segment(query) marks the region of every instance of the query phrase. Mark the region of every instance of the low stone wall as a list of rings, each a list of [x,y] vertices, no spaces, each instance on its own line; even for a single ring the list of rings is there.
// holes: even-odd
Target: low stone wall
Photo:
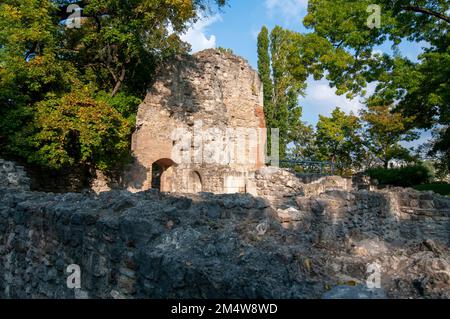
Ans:
[[[163,196],[155,192],[132,194],[124,192],[104,193],[98,196],[77,194],[50,194],[27,192],[19,192],[3,189],[0,193],[0,298],[70,298],[79,297],[102,298],[142,297],[155,298],[223,297],[227,296],[244,297],[259,297],[256,286],[264,283],[240,285],[250,276],[248,267],[237,270],[240,251],[248,249],[247,244],[240,239],[241,233],[236,229],[250,225],[255,229],[260,220],[265,220],[264,210],[268,205],[262,200],[244,196],[212,197],[208,194],[192,198]],[[81,268],[82,290],[67,289],[66,280],[69,275],[66,271],[67,265],[76,264]],[[222,279],[215,276],[229,266],[229,275],[233,274],[234,280],[229,281],[226,273],[221,274]],[[252,234],[243,231],[247,237]]]
[[[126,188],[124,181],[123,172],[115,172],[108,176],[100,171],[96,171],[82,166],[62,169],[58,171],[54,171],[40,167],[27,164],[26,168],[14,162],[0,159],[0,188],[6,188],[22,190],[28,190],[57,193],[93,191],[97,193]]]
[[[352,298],[356,296],[403,298],[450,298],[450,199],[433,193],[397,188],[372,191],[362,190],[350,180],[334,176],[308,176],[308,181],[288,170],[273,168],[263,168],[250,180],[260,197],[254,197],[248,194],[218,195],[203,192],[196,195],[167,194],[151,191],[133,194],[125,191],[112,191],[99,194],[87,193],[52,194],[28,191],[30,182],[21,166],[0,159],[0,298],[330,298],[344,296]],[[382,267],[382,290],[367,292],[364,285],[368,266],[376,263]],[[81,289],[67,288],[67,266],[77,264],[81,271]],[[343,288],[343,282],[352,284]]]
[[[450,199],[431,194],[399,189],[382,192],[358,192],[328,191],[317,197],[297,197],[297,205],[278,212],[267,200],[246,195],[216,195],[205,193],[194,195],[165,195],[151,191],[142,193],[110,192],[98,195],[74,194],[50,194],[0,189],[0,298],[321,298],[327,291],[327,287],[338,287],[343,281],[364,282],[367,264],[378,261],[384,269],[383,293],[392,298],[427,297],[450,298],[449,217]],[[82,288],[73,290],[66,287],[67,267],[72,264],[80,265]]]
[[[284,227],[300,231],[316,242],[326,242],[330,245],[337,240],[365,238],[376,238],[387,241],[406,240],[424,240],[428,238],[439,241],[450,246],[450,199],[428,192],[419,192],[411,189],[394,188],[375,192],[363,191],[354,191],[350,192],[336,190],[326,191],[318,196],[309,197],[297,196],[296,201],[297,206],[284,209],[278,209],[278,216]]]
[[[272,200],[289,197],[302,196],[313,196],[318,195],[328,190],[352,190],[352,181],[338,176],[330,176],[315,174],[298,174],[288,169],[283,169],[275,167],[266,167],[257,171],[255,175],[255,182],[258,195]]]

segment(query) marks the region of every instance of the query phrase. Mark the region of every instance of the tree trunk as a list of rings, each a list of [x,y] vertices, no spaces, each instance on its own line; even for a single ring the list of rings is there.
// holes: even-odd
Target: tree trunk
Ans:
[[[113,97],[117,94],[120,89],[125,78],[126,71],[125,67],[122,67],[121,73],[119,78],[118,79],[115,84],[115,86],[111,94],[111,97]]]

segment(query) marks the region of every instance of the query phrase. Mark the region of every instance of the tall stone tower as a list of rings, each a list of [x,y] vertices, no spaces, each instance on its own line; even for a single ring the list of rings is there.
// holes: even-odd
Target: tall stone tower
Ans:
[[[192,193],[200,192],[227,193],[245,192],[254,193],[255,187],[250,181],[255,171],[264,165],[265,123],[263,107],[263,87],[257,72],[251,68],[247,61],[230,53],[210,49],[191,55],[179,56],[164,64],[138,111],[136,131],[133,136],[132,150],[136,160],[132,173],[130,190],[145,190],[151,188],[158,188],[162,191]]]

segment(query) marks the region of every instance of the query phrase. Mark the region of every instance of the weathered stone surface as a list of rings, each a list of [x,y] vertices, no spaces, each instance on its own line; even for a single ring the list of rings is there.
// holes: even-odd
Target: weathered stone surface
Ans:
[[[0,159],[0,187],[3,187],[20,190],[30,190],[30,180],[27,175],[23,166],[20,166],[13,162]]]
[[[118,191],[99,194],[49,194],[0,189],[0,298],[281,298],[372,298],[386,295],[390,298],[450,298],[450,255],[449,251],[450,217],[450,199],[441,196],[404,189],[393,189],[373,192],[329,190],[317,196],[306,197],[298,195],[288,206],[280,200],[273,202],[248,195],[215,195],[207,192],[194,195],[161,194],[153,191],[134,194]],[[377,262],[381,267],[382,289],[375,295],[353,285],[364,285],[368,276],[367,266]],[[71,264],[79,264],[82,272],[82,290],[74,291],[66,287],[66,267]],[[425,198],[429,203],[426,209],[412,205]]]
[[[337,286],[323,295],[323,299],[386,299],[387,296],[384,290],[380,288],[374,288],[370,289],[363,285],[351,286],[347,286],[343,285],[341,286]]]
[[[377,190],[353,185],[349,180],[331,176],[299,176],[287,170],[275,168],[262,168],[253,178],[261,198],[246,194],[220,195],[204,192],[194,195],[166,194],[153,190],[135,194],[124,191],[112,191],[98,194],[82,193],[51,194],[27,191],[27,179],[21,168],[9,161],[1,174],[19,174],[20,183],[4,183],[0,185],[0,298],[269,298],[450,298],[450,199],[433,193],[400,188]],[[82,289],[73,291],[66,286],[66,267],[77,263],[82,269]],[[381,290],[369,290],[365,288],[368,266],[374,264],[381,266]]]
[[[338,176],[329,176],[317,174],[297,174],[291,170],[274,167],[264,167],[257,171],[255,175],[255,181],[257,188],[258,195],[265,197],[265,195],[271,196],[272,198],[291,197],[296,195],[309,196],[319,195],[320,194],[327,190],[352,190],[352,184],[350,179],[346,179]]]
[[[146,190],[155,186],[155,180],[162,191],[171,192],[197,193],[203,191],[217,193],[255,193],[255,186],[247,183],[257,169],[264,165],[263,149],[266,135],[258,129],[265,127],[263,104],[262,84],[256,71],[251,68],[247,61],[228,53],[210,49],[192,55],[180,56],[166,63],[139,109],[137,117],[137,128],[133,138],[132,149],[137,161],[128,174],[129,190]],[[254,143],[247,142],[251,136],[247,129],[258,136]],[[188,160],[174,157],[174,151],[181,156],[187,156]],[[221,156],[228,150],[230,157]],[[156,164],[160,172],[154,172]]]

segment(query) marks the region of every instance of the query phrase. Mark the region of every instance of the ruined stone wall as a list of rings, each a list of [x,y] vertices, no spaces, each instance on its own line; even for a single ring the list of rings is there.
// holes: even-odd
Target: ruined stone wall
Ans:
[[[276,209],[269,201],[247,195],[220,195],[204,194],[187,196],[163,195],[152,191],[135,194],[124,192],[111,192],[98,195],[68,194],[50,194],[0,189],[0,298],[320,298],[327,292],[325,287],[339,287],[341,281],[364,282],[368,263],[378,262],[383,268],[383,292],[393,298],[427,297],[450,298],[450,256],[449,252],[450,216],[450,199],[430,193],[400,189],[378,192],[327,191],[321,195],[309,197],[298,196],[292,207]],[[81,289],[73,290],[66,287],[67,265],[78,264],[81,270]]]
[[[351,179],[344,178],[337,176],[331,176],[316,174],[297,174],[293,171],[289,169],[284,169],[276,167],[264,167],[257,171],[254,177],[254,181],[256,186],[256,192],[258,195],[271,200],[286,198],[292,198],[296,196],[310,196],[319,195],[327,190],[342,190],[349,191],[353,190],[354,186]]]
[[[20,190],[29,190],[31,182],[26,173],[24,167],[17,164],[13,162],[0,159],[0,188],[8,188]]]
[[[163,162],[161,166],[165,172],[161,178],[161,190],[166,191],[191,192],[196,189],[197,177],[201,180],[201,190],[216,193],[240,191],[245,192],[247,176],[264,164],[263,150],[265,135],[259,133],[257,129],[265,127],[263,104],[262,84],[257,73],[242,58],[215,50],[206,50],[190,56],[180,56],[165,64],[138,111],[136,132],[133,136],[132,150],[136,158],[136,164],[130,174],[130,189],[144,190],[152,187],[152,164]],[[258,135],[257,143],[249,143],[251,135],[246,138],[240,131],[226,136],[227,129],[253,129]],[[226,149],[230,149],[231,157],[220,161],[213,160]],[[173,150],[177,150],[179,155],[189,160],[174,159]],[[245,146],[245,152],[238,150],[240,146]],[[244,138],[243,143],[237,138]],[[213,128],[219,132],[210,131]],[[179,133],[174,135],[177,129]]]
[[[367,266],[376,263],[382,268],[382,289],[376,291],[376,296],[395,298],[450,298],[450,199],[430,192],[421,192],[410,189],[394,188],[372,191],[348,188],[351,181],[334,176],[305,177],[310,183],[286,169],[266,168],[257,172],[253,178],[260,198],[246,194],[218,195],[203,193],[195,195],[162,194],[154,190],[135,194],[123,191],[115,191],[98,194],[76,193],[56,194],[27,191],[28,180],[20,166],[2,160],[0,195],[0,298],[294,298],[375,297],[364,286],[367,275]],[[67,267],[73,263],[81,267],[81,289],[67,288]]]
[[[224,197],[190,198],[160,195],[156,192],[133,194],[126,192],[103,193],[98,196],[77,194],[55,194],[24,192],[0,189],[0,298],[194,298],[252,295],[253,287],[242,288],[244,277],[237,276],[233,284],[227,278],[219,279],[212,274],[217,266],[233,268],[232,264],[239,258],[239,235],[226,234],[242,223],[237,221],[250,217],[255,226],[264,216],[263,211],[268,205],[263,201],[247,196],[232,195]],[[66,270],[72,263],[81,267],[81,290],[67,289],[66,280],[69,275]],[[228,220],[230,224],[219,226],[223,230],[207,234],[208,227],[221,220]],[[209,262],[204,262],[203,257],[218,256]],[[225,255],[228,261],[218,261]],[[224,289],[212,289],[220,284]]]
[[[271,202],[283,227],[299,230],[304,234],[317,236],[316,240],[332,242],[339,238],[363,236],[380,238],[391,241],[397,238],[409,239],[424,238],[424,232],[446,244],[450,244],[450,238],[447,234],[450,230],[450,201],[447,197],[437,195],[432,192],[420,192],[412,189],[398,188],[389,188],[378,190],[371,186],[367,189],[367,185],[358,181],[361,177],[350,179],[337,176],[323,176],[299,175],[287,169],[282,169],[274,167],[268,167],[257,171],[255,176],[257,191],[261,197],[265,198]],[[427,221],[425,224],[417,223],[417,220]]]
[[[450,200],[443,196],[439,196],[429,192],[420,192],[410,189],[394,188],[392,189],[373,192],[365,191],[354,191],[350,192],[335,190],[326,191],[319,195],[310,197],[298,196],[296,200],[296,206],[285,209],[278,209],[278,216],[282,222],[284,227],[291,227],[307,234],[315,236],[314,241],[332,243],[338,238],[342,239],[349,238],[357,239],[366,238],[377,238],[388,241],[405,240],[418,240],[426,238],[432,238],[450,246]]]
[[[123,189],[122,177],[123,171],[112,172],[107,176],[100,171],[94,171],[84,166],[77,166],[56,171],[30,164],[21,165],[16,162],[0,159],[0,188],[4,187],[21,190],[28,190],[57,193],[73,192],[92,191],[97,193],[108,191],[112,189]]]

